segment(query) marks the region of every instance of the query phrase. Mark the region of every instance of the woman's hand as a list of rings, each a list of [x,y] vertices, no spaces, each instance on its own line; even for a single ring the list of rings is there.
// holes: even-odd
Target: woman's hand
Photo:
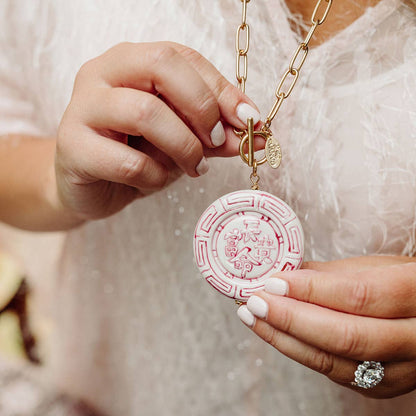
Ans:
[[[162,188],[182,171],[194,178],[208,171],[206,155],[228,156],[238,154],[238,142],[231,127],[245,128],[247,117],[253,117],[257,123],[259,114],[247,97],[225,79],[208,61],[195,51],[181,45],[167,42],[137,44],[123,43],[85,64],[77,75],[71,100],[60,125],[57,144],[56,163],[56,176],[59,202],[63,210],[81,220],[105,217],[118,211],[135,199]]]
[[[377,398],[387,398],[410,392],[416,388],[416,263],[411,257],[363,257],[325,263],[306,263],[303,270],[279,273],[266,282],[265,289],[250,297],[246,305],[241,306],[238,312],[241,319],[258,335],[288,357],[308,367],[325,375],[335,382],[358,391],[367,396]],[[384,378],[376,387],[365,389],[351,385],[357,365],[363,361],[381,361],[384,367]]]

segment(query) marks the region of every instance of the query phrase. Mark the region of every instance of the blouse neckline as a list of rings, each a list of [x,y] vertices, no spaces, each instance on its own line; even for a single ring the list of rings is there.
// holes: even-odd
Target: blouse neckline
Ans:
[[[367,8],[362,15],[349,25],[332,36],[333,37],[310,49],[314,52],[312,55],[319,57],[325,50],[331,47],[334,43],[338,45],[346,42],[351,43],[355,42],[358,38],[362,38],[365,31],[374,27],[384,20],[402,4],[402,0],[380,0],[375,6]],[[266,0],[265,4],[267,8],[278,37],[286,40],[282,44],[283,51],[288,58],[292,56],[302,40],[297,33],[293,31],[290,23],[292,15],[284,0]]]

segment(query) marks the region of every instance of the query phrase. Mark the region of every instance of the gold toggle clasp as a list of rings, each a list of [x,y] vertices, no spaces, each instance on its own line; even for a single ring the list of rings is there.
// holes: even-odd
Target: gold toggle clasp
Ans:
[[[263,127],[260,131],[254,131],[254,125],[253,118],[249,118],[247,121],[247,131],[235,131],[240,137],[240,144],[239,149],[242,160],[250,167],[254,170],[250,176],[250,178],[252,185],[252,189],[256,190],[259,189],[258,184],[260,179],[257,173],[257,167],[263,164],[267,161],[269,165],[273,168],[279,167],[281,160],[281,151],[279,143],[273,136],[271,132],[267,127]],[[260,136],[266,141],[265,150],[265,155],[262,159],[258,161],[255,159],[254,144],[254,139],[256,136]],[[246,154],[243,148],[248,141],[248,153]]]
[[[254,127],[253,118],[248,118],[247,123],[248,127],[246,132],[241,137],[240,145],[239,147],[240,155],[242,159],[248,166],[253,167],[255,159],[254,154],[254,137],[259,136],[263,138],[267,142],[270,135],[268,132],[262,130],[260,131],[254,131]],[[267,161],[267,157],[263,157],[261,160],[256,162],[257,166],[261,165]],[[248,143],[248,154],[246,155],[244,151],[244,147],[247,141]]]

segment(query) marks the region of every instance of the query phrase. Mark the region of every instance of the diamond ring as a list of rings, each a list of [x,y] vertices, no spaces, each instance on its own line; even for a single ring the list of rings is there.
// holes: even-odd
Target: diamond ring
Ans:
[[[355,381],[350,384],[366,389],[375,387],[376,385],[380,383],[384,376],[384,368],[380,362],[372,361],[364,361],[362,364],[358,365],[357,369],[355,372]]]

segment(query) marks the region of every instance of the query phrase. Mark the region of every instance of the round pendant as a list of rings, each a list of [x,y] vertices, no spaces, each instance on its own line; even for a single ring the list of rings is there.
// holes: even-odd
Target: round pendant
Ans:
[[[210,205],[200,218],[196,227],[194,237],[194,253],[197,265],[204,278],[217,290],[227,296],[238,300],[245,301],[256,291],[264,288],[264,281],[276,272],[297,269],[302,265],[304,240],[302,227],[295,213],[286,203],[270,193],[256,190],[245,190],[231,193],[223,196]]]

